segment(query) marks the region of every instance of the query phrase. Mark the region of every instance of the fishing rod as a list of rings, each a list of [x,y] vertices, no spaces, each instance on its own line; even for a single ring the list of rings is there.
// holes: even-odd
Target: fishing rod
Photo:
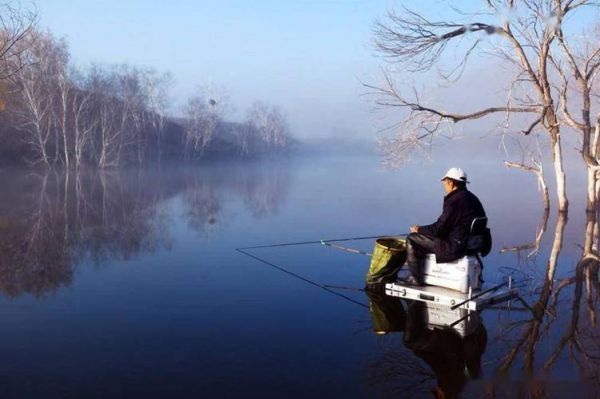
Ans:
[[[370,253],[356,249],[330,243],[323,240],[321,240],[321,244],[325,246],[327,246],[352,253],[359,254],[371,257],[373,253]]]
[[[492,287],[479,293],[476,295],[472,296],[461,302],[452,306],[450,310],[454,310],[467,303],[474,299],[478,298],[487,293],[492,292],[510,283],[511,282],[507,281]]]
[[[316,244],[322,244],[322,242],[335,242],[354,241],[370,239],[375,239],[385,237],[404,237],[408,234],[398,234],[394,235],[381,235],[373,236],[357,237],[347,238],[329,239],[323,240],[305,241],[295,242],[279,243],[275,244],[254,246],[246,247],[236,248],[236,250],[245,250],[254,249],[269,248],[289,246],[303,245]]]
[[[485,309],[480,309],[478,310],[477,310],[472,313],[468,313],[464,316],[460,318],[448,325],[449,327],[453,327],[458,324],[464,320],[473,316],[473,313],[479,314]]]
[[[348,290],[350,291],[363,292],[366,290],[362,288],[351,287],[347,286],[331,285],[327,284],[323,284],[322,287],[332,289]]]
[[[260,262],[276,269],[303,281],[311,285],[315,286],[341,298],[345,300],[365,308],[369,307],[365,304],[340,293],[333,290],[332,288],[342,289],[340,288],[353,289],[350,287],[332,286],[318,283],[305,277],[288,270],[271,262],[261,258],[243,249],[235,249],[239,252]]]
[[[499,307],[493,306],[494,304],[492,300],[492,306],[475,310],[474,313],[479,314],[485,310],[489,309],[504,310],[524,312],[528,311],[533,312],[533,310],[525,300],[521,296],[517,294],[515,299],[522,303],[524,307],[523,308],[507,307]],[[470,310],[466,315],[460,318],[449,325],[449,327],[453,327],[461,322],[466,319],[473,315]],[[454,307],[450,308],[454,310]]]

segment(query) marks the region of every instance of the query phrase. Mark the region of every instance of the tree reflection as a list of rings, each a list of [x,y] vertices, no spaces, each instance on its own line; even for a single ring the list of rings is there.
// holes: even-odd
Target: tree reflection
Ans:
[[[525,370],[530,373],[533,371],[536,345],[540,337],[540,329],[544,320],[553,286],[557,263],[558,258],[562,249],[564,231],[567,221],[567,216],[564,214],[559,214],[555,230],[554,239],[552,245],[541,292],[539,297],[532,307],[532,318],[526,321],[526,326],[522,335],[516,342],[502,363],[500,369],[504,371],[508,370],[512,365],[518,354],[524,351],[525,357]]]
[[[184,195],[184,200],[186,204],[185,216],[190,227],[197,231],[206,231],[215,226],[223,222],[222,201],[219,197],[215,186],[210,184],[210,182],[202,179],[194,178]]]
[[[512,395],[523,397],[545,397],[552,393],[552,387],[541,378],[550,373],[557,364],[566,362],[577,369],[583,381],[587,383],[580,389],[589,389],[592,385],[597,395],[600,384],[600,346],[597,341],[600,336],[597,323],[596,306],[599,298],[600,286],[598,281],[599,259],[597,254],[598,240],[598,221],[596,213],[588,213],[586,223],[581,255],[576,263],[572,274],[557,280],[556,275],[558,260],[563,244],[565,226],[567,222],[566,216],[562,215],[558,218],[541,289],[532,309],[530,317],[515,323],[520,329],[504,328],[505,332],[510,332],[504,338],[509,344],[510,348],[500,363],[499,370],[505,373],[514,368],[520,355],[523,355],[523,368],[527,373],[529,383],[521,386]],[[499,387],[493,386],[490,390],[490,396],[495,396]]]
[[[286,168],[272,168],[268,171],[257,168],[235,168],[236,174],[218,174],[213,171],[177,170],[148,170],[101,172],[47,171],[41,175],[32,174],[24,175],[6,173],[0,174],[0,183],[8,190],[0,202],[0,291],[11,298],[28,292],[38,297],[72,283],[76,266],[85,262],[101,266],[111,261],[133,259],[143,254],[170,249],[172,245],[169,230],[176,208],[169,205],[172,198],[181,197],[183,216],[192,229],[205,232],[225,222],[227,213],[226,202],[238,197],[256,218],[276,212],[280,202],[284,200],[287,185]]]
[[[543,213],[541,221],[536,233],[534,240],[530,243],[518,245],[517,246],[505,247],[500,250],[500,253],[516,253],[518,262],[520,265],[522,257],[522,252],[527,251],[526,258],[527,259],[533,258],[537,256],[539,252],[542,239],[547,229],[548,222],[549,218],[549,209],[545,209]]]
[[[254,218],[260,219],[277,213],[280,205],[285,199],[289,186],[289,172],[285,164],[260,164],[249,164],[244,167],[227,168],[216,173],[201,171],[187,175],[183,197],[185,207],[184,213],[190,228],[200,232],[209,232],[227,221],[227,213],[224,207],[227,202],[233,200],[241,200],[246,208]]]
[[[238,177],[240,192],[245,204],[256,218],[262,218],[277,212],[289,185],[289,174],[283,169],[279,167],[273,168],[267,168],[263,167],[250,174],[246,173]]]
[[[64,234],[66,223],[65,215],[62,208],[48,198],[48,175],[44,175],[40,182],[36,207],[31,207],[31,213],[22,219],[13,217],[4,219],[0,231],[0,290],[12,297],[24,292],[28,292],[38,296],[49,290],[53,290],[63,285],[67,285],[72,281],[73,273],[70,265],[72,261],[72,254]]]
[[[566,329],[550,356],[544,363],[544,369],[548,370],[552,368],[562,353],[566,351],[569,357],[582,374],[593,380],[596,385],[600,385],[598,370],[600,363],[600,347],[597,342],[600,335],[597,326],[596,304],[600,293],[598,280],[599,260],[597,253],[598,233],[598,226],[597,215],[588,212],[587,218],[582,256],[575,267],[575,275],[561,280],[553,303],[552,314],[556,316],[560,310],[559,297],[566,287],[573,285],[573,294],[570,307],[570,319]],[[587,317],[580,317],[583,306],[587,312]],[[585,298],[585,302],[581,301]]]

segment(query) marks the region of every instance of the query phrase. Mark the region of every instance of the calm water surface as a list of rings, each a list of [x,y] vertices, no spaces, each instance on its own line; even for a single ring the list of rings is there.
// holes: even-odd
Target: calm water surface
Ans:
[[[503,169],[497,160],[466,163],[472,186],[486,207],[494,237],[493,253],[485,259],[485,278],[491,285],[511,274],[523,283],[522,294],[535,311],[501,309],[484,311],[474,333],[463,337],[447,330],[431,331],[419,327],[420,306],[366,295],[360,291],[335,287],[362,288],[369,258],[313,244],[251,250],[253,255],[269,262],[271,266],[237,252],[235,248],[274,243],[405,233],[410,224],[432,222],[441,211],[442,187],[438,180],[450,164],[438,163],[411,166],[400,171],[384,171],[372,157],[335,157],[255,164],[221,165],[98,173],[49,173],[8,170],[0,171],[0,185],[5,192],[0,201],[0,309],[3,321],[0,331],[0,398],[127,397],[262,397],[432,397],[435,388],[464,397],[561,397],[567,394],[598,396],[600,352],[596,308],[599,290],[597,264],[578,264],[589,227],[581,198],[583,179],[570,179],[572,205],[568,221],[552,215],[545,221],[533,176]],[[372,249],[372,239],[344,243],[358,249]],[[383,321],[389,334],[377,335]],[[333,286],[323,290],[313,284]]]

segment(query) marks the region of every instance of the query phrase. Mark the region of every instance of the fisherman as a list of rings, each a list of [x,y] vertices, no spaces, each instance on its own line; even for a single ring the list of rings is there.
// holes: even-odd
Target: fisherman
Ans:
[[[435,253],[437,263],[444,263],[459,259],[466,254],[468,237],[473,219],[486,216],[482,205],[478,198],[465,187],[468,182],[466,173],[460,168],[453,167],[449,169],[441,180],[444,186],[445,194],[442,214],[435,223],[424,226],[414,225],[409,228],[411,232],[407,238],[407,257],[406,264],[410,272],[409,276],[402,280],[406,283],[419,286],[424,284],[423,267],[424,262],[421,260],[429,253]]]

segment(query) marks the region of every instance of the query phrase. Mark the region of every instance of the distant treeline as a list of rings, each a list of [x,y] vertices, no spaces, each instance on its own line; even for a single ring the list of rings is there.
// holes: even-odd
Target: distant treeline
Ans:
[[[177,118],[170,117],[171,105],[169,90],[172,85],[171,74],[126,65],[110,66],[94,65],[86,69],[78,69],[71,64],[67,43],[51,34],[29,27],[12,45],[12,56],[3,58],[2,72],[6,76],[0,76],[0,161],[15,163],[26,162],[32,165],[105,168],[131,164],[142,164],[170,159],[193,161],[213,158],[236,157],[256,157],[289,150],[293,143],[283,113],[276,107],[257,102],[247,112],[245,121],[240,124],[224,121],[227,105],[225,97],[200,88],[187,102]]]

